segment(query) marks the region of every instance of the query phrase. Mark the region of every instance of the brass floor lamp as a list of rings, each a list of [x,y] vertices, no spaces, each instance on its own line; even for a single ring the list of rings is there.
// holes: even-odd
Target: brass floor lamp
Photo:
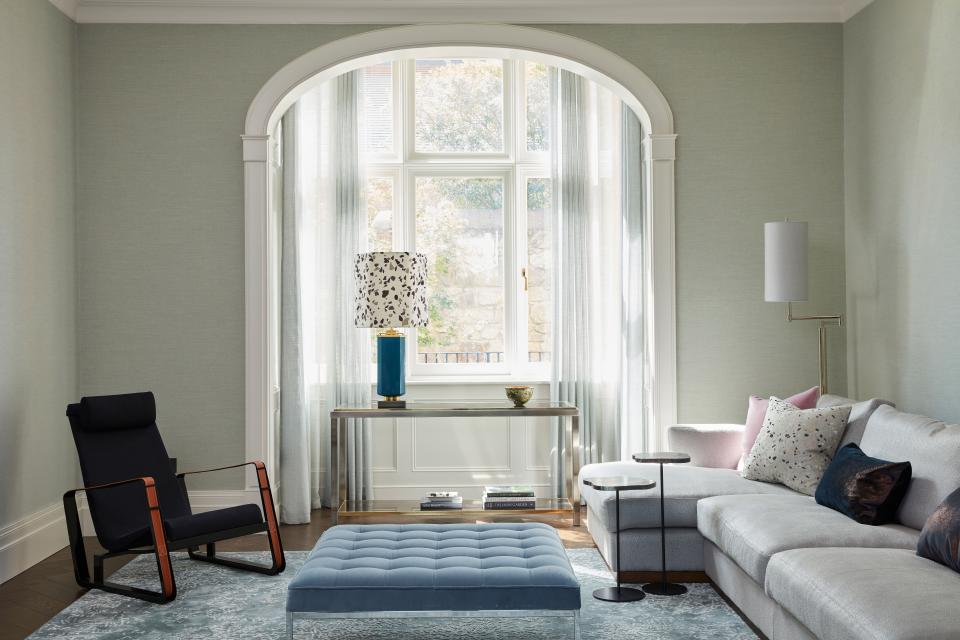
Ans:
[[[764,223],[764,297],[767,302],[787,302],[787,322],[806,320],[819,321],[819,386],[821,395],[828,392],[827,340],[826,329],[830,326],[842,326],[842,315],[814,315],[798,316],[793,314],[792,303],[808,300],[808,226],[806,222],[783,221]]]

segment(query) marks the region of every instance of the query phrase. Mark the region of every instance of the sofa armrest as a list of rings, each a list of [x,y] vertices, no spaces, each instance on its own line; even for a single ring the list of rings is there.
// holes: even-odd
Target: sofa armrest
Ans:
[[[668,428],[668,444],[670,450],[690,454],[691,464],[696,466],[718,468],[736,468],[742,453],[741,444],[745,425],[731,424],[678,424]]]

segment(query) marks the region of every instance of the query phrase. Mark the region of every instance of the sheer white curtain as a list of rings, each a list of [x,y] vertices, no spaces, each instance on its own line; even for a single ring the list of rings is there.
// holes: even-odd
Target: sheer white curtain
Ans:
[[[336,406],[371,402],[370,347],[368,332],[353,326],[353,259],[366,245],[357,121],[358,74],[354,72],[337,77],[304,95],[284,118],[284,189],[281,274],[281,488],[281,519],[285,522],[309,522],[311,509],[336,505],[331,489],[330,410]],[[346,471],[350,476],[348,500],[372,498],[372,444],[369,420],[352,420],[348,422]]]
[[[642,290],[636,290],[642,269],[642,222],[639,127],[635,117],[610,91],[572,72],[559,72],[557,129],[559,141],[555,148],[554,177],[556,206],[554,328],[556,345],[551,388],[552,399],[574,403],[581,409],[581,460],[586,463],[621,459],[621,435],[630,420],[643,419],[636,402],[642,397],[642,328],[639,335]],[[559,456],[554,457],[555,492],[562,496],[566,473]],[[556,449],[564,449],[560,424],[554,426]]]

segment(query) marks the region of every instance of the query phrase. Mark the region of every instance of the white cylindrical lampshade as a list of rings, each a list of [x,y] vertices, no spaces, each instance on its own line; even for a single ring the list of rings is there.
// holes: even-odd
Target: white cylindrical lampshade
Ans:
[[[767,302],[783,302],[804,301],[808,300],[808,227],[806,222],[783,221],[764,223],[764,297]]]
[[[427,260],[425,255],[408,252],[371,252],[357,254],[355,261],[355,326],[361,328],[425,327],[428,323],[426,292]]]

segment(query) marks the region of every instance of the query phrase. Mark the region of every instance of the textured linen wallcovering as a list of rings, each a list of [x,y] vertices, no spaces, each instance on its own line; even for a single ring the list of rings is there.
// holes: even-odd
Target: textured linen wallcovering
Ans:
[[[330,480],[331,457],[329,411],[343,404],[367,404],[371,401],[370,350],[367,333],[354,327],[352,314],[354,293],[353,256],[365,246],[357,120],[358,86],[356,71],[338,77],[305,94],[284,118],[283,182],[284,186],[281,274],[281,491],[281,517],[284,522],[309,522],[311,508],[336,505]],[[346,471],[350,478],[348,499],[372,498],[372,443],[369,420],[350,420],[346,429]]]
[[[581,461],[586,463],[620,459],[622,434],[629,421],[643,421],[642,397],[644,366],[642,319],[642,213],[640,129],[636,117],[609,91],[574,73],[561,70],[557,90],[559,106],[556,129],[559,133],[554,160],[554,179],[557,206],[554,314],[556,346],[551,387],[552,399],[576,404],[581,411],[580,434]],[[558,421],[554,423],[553,437],[557,454],[553,459],[554,491],[563,496],[567,471],[562,464],[563,432]]]

